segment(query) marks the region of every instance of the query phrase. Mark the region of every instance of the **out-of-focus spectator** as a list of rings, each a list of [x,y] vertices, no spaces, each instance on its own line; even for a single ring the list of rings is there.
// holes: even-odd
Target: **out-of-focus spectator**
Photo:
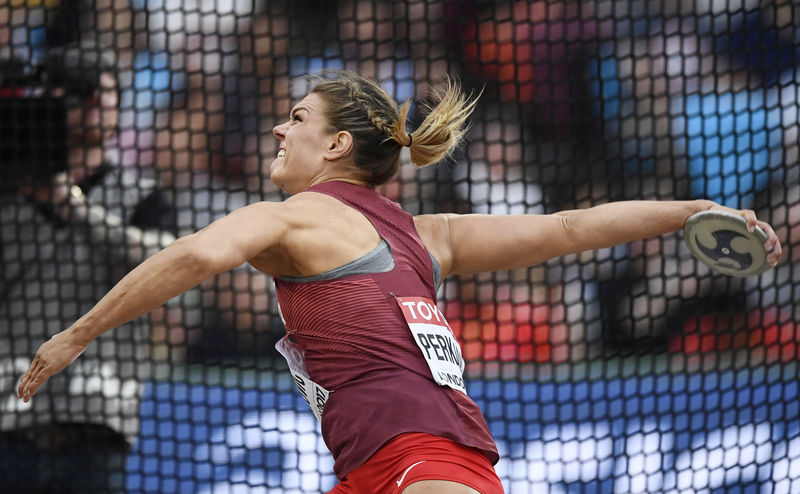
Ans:
[[[785,2],[699,2],[692,11],[672,5],[643,9],[635,2],[452,2],[452,33],[459,33],[457,50],[466,73],[486,78],[501,100],[519,105],[496,116],[494,127],[504,127],[515,111],[529,133],[523,138],[528,144],[523,160],[527,167],[523,188],[542,187],[545,210],[575,207],[617,199],[706,197],[733,207],[763,207],[771,187],[782,183],[785,155],[797,147],[792,117],[796,102],[786,99],[787,88],[772,87],[776,79],[795,89],[796,57],[793,41],[797,36],[788,25],[794,14]],[[573,267],[578,270],[584,287],[568,299],[580,300],[588,314],[602,315],[611,340],[644,348],[646,340],[663,349],[669,330],[679,328],[693,301],[734,301],[715,308],[724,311],[742,302],[743,288],[740,281],[714,277],[687,252],[679,236],[668,236],[657,241],[639,242],[580,260],[577,266],[554,265],[553,279],[563,279]],[[493,200],[514,202],[514,184],[498,177],[496,196],[482,199],[491,208]],[[472,173],[483,174],[490,183],[510,165],[501,161],[494,164],[473,163]],[[490,193],[492,185],[464,180],[473,197]],[[667,259],[658,253],[679,253]],[[712,294],[726,294],[712,300]]]
[[[797,45],[799,30],[796,22],[800,13],[794,3],[787,0],[778,0],[767,2],[742,2],[738,9],[730,5],[722,5],[717,1],[711,16],[712,20],[707,27],[714,36],[713,48],[722,57],[726,57],[731,71],[746,72],[759,80],[761,85],[768,87],[795,81],[797,75],[795,71],[800,63],[800,49]]]
[[[502,100],[525,107],[529,124],[536,124],[538,138],[565,139],[588,124],[584,113],[582,63],[586,53],[597,42],[598,26],[594,2],[562,1],[557,2],[524,0],[511,2],[453,2],[451,9],[458,28],[458,48],[465,71],[469,74],[483,78],[496,87]]]
[[[595,114],[601,119],[605,137],[621,158],[617,178],[624,183],[623,197],[632,198],[631,192],[663,198],[709,198],[725,205],[758,209],[760,216],[772,216],[771,195],[784,197],[785,177],[796,167],[786,160],[796,152],[797,87],[793,57],[780,40],[787,32],[787,5],[758,6],[756,2],[711,2],[699,2],[692,11],[671,6],[642,16],[620,6],[616,13],[628,22],[618,23],[613,36],[600,44],[597,56],[589,60],[589,87],[595,100]],[[679,236],[632,244],[614,273],[607,273],[602,282],[606,320],[619,336],[631,342],[653,337],[662,347],[670,333],[685,331],[686,324],[696,324],[696,317],[705,315],[729,317],[758,309],[763,303],[763,290],[751,282],[716,276],[691,256]]]
[[[146,317],[126,324],[121,330],[81,356],[73,369],[35,400],[25,404],[16,398],[15,385],[35,346],[73,322],[138,262],[169,244],[176,237],[160,226],[172,213],[155,181],[144,178],[138,169],[122,169],[109,158],[107,146],[117,133],[118,93],[115,58],[91,42],[50,50],[38,69],[19,75],[20,64],[4,64],[11,72],[3,72],[2,124],[4,169],[3,190],[0,205],[0,232],[3,268],[0,272],[0,458],[0,489],[4,492],[121,492],[124,485],[124,463],[131,441],[138,432],[141,387],[149,372],[150,322]],[[169,324],[190,324],[182,308],[191,303],[192,295],[171,302],[159,317]]]
[[[488,371],[486,362],[498,361],[525,364],[561,363],[585,359],[590,346],[596,345],[599,334],[587,334],[587,326],[578,318],[567,323],[569,309],[582,301],[571,295],[583,282],[575,278],[568,285],[547,275],[551,268],[545,266],[495,273],[490,276],[463,277],[446,280],[442,295],[446,314],[455,334],[461,338],[469,370],[477,374]],[[542,188],[527,172],[524,157],[531,151],[526,144],[526,133],[505,104],[484,92],[482,103],[473,115],[469,138],[472,143],[462,160],[453,166],[450,175],[458,203],[468,212],[480,214],[542,214],[545,210],[546,197]]]
[[[269,182],[265,166],[277,151],[271,129],[277,120],[276,111],[282,119],[289,112],[288,77],[276,66],[288,44],[285,3],[259,2],[212,2],[204,0],[184,2],[179,10],[166,9],[163,1],[136,0],[123,9],[135,25],[126,53],[130,53],[130,62],[123,71],[124,86],[121,96],[121,119],[123,128],[117,145],[123,165],[153,171],[165,188],[165,197],[175,210],[175,232],[178,236],[198,230],[235,209],[259,200],[280,198],[279,190]],[[269,279],[244,267],[205,282],[200,288],[203,295],[202,330],[173,335],[169,340],[186,344],[191,360],[238,352],[262,354],[270,346],[279,323]],[[108,32],[103,26],[110,12],[115,12],[118,4],[113,3],[84,16],[87,29]]]
[[[584,53],[593,45],[596,27],[591,17],[591,4],[585,9],[576,2],[447,2],[448,33],[453,41],[448,46],[457,57],[468,81],[485,85],[481,103],[474,114],[470,146],[465,159],[450,171],[457,200],[473,213],[539,214],[559,209],[592,205],[592,201],[608,193],[608,188],[589,186],[592,173],[601,177],[599,155],[592,152],[586,117],[580,114],[587,105],[580,87],[585,83],[581,68]],[[593,357],[602,345],[602,333],[597,300],[596,263],[611,254],[605,251],[572,256],[531,269],[497,274],[490,278],[449,281],[444,292],[453,291],[458,299],[470,301],[466,306],[448,306],[458,328],[463,330],[465,349],[483,359],[539,363],[577,361]],[[507,328],[516,327],[521,331],[513,337]],[[479,327],[485,337],[474,341]]]
[[[133,59],[131,91],[123,96],[132,108],[130,117],[134,131],[124,141],[144,153],[144,162],[138,166],[155,166],[165,181],[181,188],[191,188],[191,174],[208,174],[225,183],[226,189],[239,188],[254,194],[274,194],[278,191],[265,175],[261,161],[263,155],[275,155],[271,130],[277,115],[282,119],[290,109],[288,73],[280,64],[288,48],[289,21],[285,3],[192,0],[176,11],[168,11],[160,1],[134,1],[133,15],[144,20],[146,36],[137,37]],[[134,155],[123,158],[134,160]]]

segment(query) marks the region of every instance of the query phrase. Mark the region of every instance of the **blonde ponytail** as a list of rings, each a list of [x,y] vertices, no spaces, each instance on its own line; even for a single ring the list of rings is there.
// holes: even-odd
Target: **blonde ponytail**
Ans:
[[[439,162],[449,156],[461,143],[469,127],[466,123],[468,118],[473,111],[480,95],[474,96],[464,94],[459,85],[448,78],[446,91],[434,95],[440,101],[430,111],[421,124],[413,133],[409,134],[405,129],[405,124],[410,106],[410,101],[406,101],[399,110],[398,118],[391,127],[391,138],[402,145],[409,146],[411,163],[418,167],[421,167]]]
[[[402,146],[409,146],[412,164],[420,167],[443,160],[460,144],[467,129],[465,123],[474,108],[478,98],[463,94],[459,86],[448,79],[447,88],[443,94],[433,94],[440,101],[431,110],[417,130],[410,134],[405,127],[411,101],[407,101],[399,108],[387,92],[375,82],[350,71],[335,70],[308,77],[313,85],[311,92],[320,95],[327,103],[325,114],[331,131],[347,130],[353,137],[353,162],[369,184],[375,186],[388,182],[397,174],[400,166],[400,152]]]

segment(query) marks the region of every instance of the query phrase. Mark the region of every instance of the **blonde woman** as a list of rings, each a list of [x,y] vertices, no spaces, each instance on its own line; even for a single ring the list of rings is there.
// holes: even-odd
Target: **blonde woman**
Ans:
[[[726,209],[709,201],[665,202],[623,202],[551,215],[498,216],[437,214],[412,217],[374,190],[397,174],[401,148],[408,145],[412,163],[421,167],[444,159],[460,142],[475,101],[451,84],[419,127],[409,134],[405,126],[409,103],[399,108],[377,84],[346,71],[317,77],[309,94],[292,109],[289,120],[273,129],[280,148],[270,168],[272,180],[292,196],[285,201],[251,204],[176,242],[138,266],[77,322],[42,345],[19,387],[19,396],[27,401],[48,378],[68,365],[99,335],[162,304],[207,278],[247,262],[274,278],[287,334],[276,346],[287,359],[292,375],[321,425],[324,439],[335,459],[335,472],[340,481],[331,493],[499,493],[504,490],[492,466],[499,456],[479,407],[467,396],[462,375],[464,364],[458,345],[436,304],[437,285],[448,275],[510,269],[538,264],[553,257],[659,235],[680,229],[691,214],[711,208]],[[750,211],[738,211],[752,228],[758,224],[769,234],[765,247],[774,265],[782,252],[774,231]]]

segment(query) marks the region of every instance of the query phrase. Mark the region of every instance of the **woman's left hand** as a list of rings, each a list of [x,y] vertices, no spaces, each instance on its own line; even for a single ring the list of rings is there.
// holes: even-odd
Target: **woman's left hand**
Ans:
[[[760,227],[767,235],[767,239],[764,245],[766,251],[768,251],[767,260],[773,268],[778,264],[782,254],[782,246],[774,230],[770,224],[757,218],[755,212],[751,210],[737,210],[719,205],[715,205],[710,208],[712,210],[721,210],[734,213],[745,218],[748,231],[754,231],[756,226]]]

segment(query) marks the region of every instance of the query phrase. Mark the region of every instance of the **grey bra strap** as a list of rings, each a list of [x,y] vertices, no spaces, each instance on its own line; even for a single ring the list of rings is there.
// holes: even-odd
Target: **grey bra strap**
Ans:
[[[384,239],[380,243],[376,248],[362,256],[346,264],[322,273],[316,275],[305,277],[292,277],[284,276],[275,278],[287,281],[294,282],[311,282],[325,280],[331,280],[353,275],[387,272],[394,268],[394,262],[389,245]],[[429,253],[432,261],[435,286],[438,287],[442,281],[442,274],[440,265],[433,255]]]

